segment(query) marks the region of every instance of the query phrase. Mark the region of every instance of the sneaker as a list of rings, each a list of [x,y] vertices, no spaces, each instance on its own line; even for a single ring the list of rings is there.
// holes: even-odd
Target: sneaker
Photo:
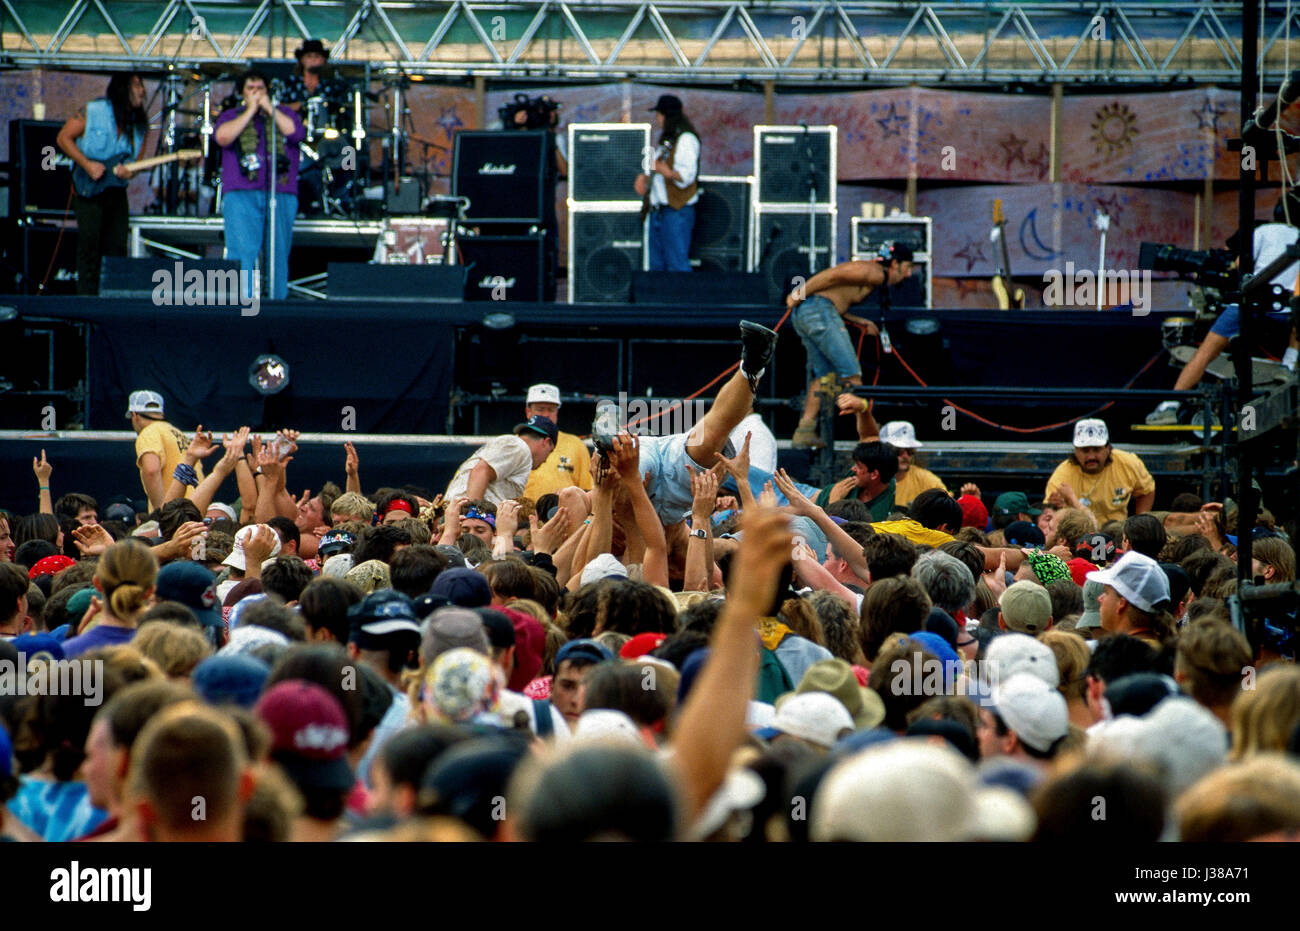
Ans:
[[[758,381],[773,355],[778,335],[775,331],[749,321],[740,321],[742,345],[741,370],[746,376],[753,392],[757,393]]]
[[[1149,426],[1159,426],[1176,425],[1178,422],[1178,415],[1179,411],[1177,406],[1170,407],[1163,403],[1145,417],[1145,424]]]
[[[820,433],[816,418],[809,420],[801,419],[792,437],[791,444],[794,449],[823,449],[826,445]]]

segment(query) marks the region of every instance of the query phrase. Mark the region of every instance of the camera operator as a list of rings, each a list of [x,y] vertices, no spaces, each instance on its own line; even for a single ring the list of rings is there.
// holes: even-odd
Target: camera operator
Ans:
[[[1256,272],[1266,267],[1300,238],[1300,196],[1292,193],[1280,198],[1274,210],[1273,221],[1255,227],[1253,242],[1254,268]],[[1183,368],[1174,386],[1175,391],[1189,390],[1199,383],[1208,365],[1222,353],[1240,332],[1240,307],[1236,303],[1227,305],[1213,325],[1193,357]],[[1178,423],[1179,400],[1168,400],[1160,403],[1144,422],[1149,425],[1170,425]],[[1295,294],[1300,262],[1293,263],[1272,279],[1271,283]],[[1292,373],[1296,372],[1299,343],[1293,326],[1281,364]],[[1268,318],[1284,324],[1289,318],[1290,310],[1268,311]],[[1288,210],[1291,222],[1287,222]]]
[[[559,246],[555,191],[558,178],[567,176],[567,150],[564,133],[558,132],[560,104],[545,95],[535,98],[518,92],[512,101],[499,109],[503,130],[546,130],[547,143],[543,164],[545,168],[543,182],[542,227],[544,231],[544,275],[542,295],[544,301],[555,301]]]

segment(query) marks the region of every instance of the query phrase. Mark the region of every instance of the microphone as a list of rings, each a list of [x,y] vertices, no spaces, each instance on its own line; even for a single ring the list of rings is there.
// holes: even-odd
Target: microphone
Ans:
[[[770,231],[757,264],[761,267],[767,260],[770,252],[780,236],[782,232],[782,227],[778,224],[774,223]]]

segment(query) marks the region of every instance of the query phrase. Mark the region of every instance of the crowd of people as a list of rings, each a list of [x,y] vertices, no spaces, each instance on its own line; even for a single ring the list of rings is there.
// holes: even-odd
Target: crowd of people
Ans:
[[[1243,840],[1300,838],[1300,680],[1291,625],[1278,621],[1248,639],[1227,608],[1237,585],[1236,535],[1252,534],[1252,576],[1270,582],[1295,581],[1295,549],[1266,510],[1253,528],[1237,526],[1234,506],[1181,495],[1157,512],[1138,463],[1114,455],[1101,422],[1080,422],[1073,452],[1040,496],[1009,491],[989,502],[972,483],[937,479],[896,498],[899,473],[919,468],[912,425],[891,423],[854,449],[852,475],[820,490],[752,461],[751,401],[777,335],[745,323],[741,366],[690,433],[661,437],[595,431],[591,455],[558,431],[560,395],[554,385],[533,386],[522,424],[473,453],[440,492],[416,484],[363,490],[360,454],[346,444],[343,482],[294,499],[286,490],[297,434],[181,435],[162,420],[163,398],[145,392],[130,400],[146,508],[127,493],[103,505],[86,493],[53,494],[59,463],[36,459],[37,512],[0,515],[0,833],[3,840],[734,840]],[[1119,483],[1096,479],[1113,467],[1138,477]]]

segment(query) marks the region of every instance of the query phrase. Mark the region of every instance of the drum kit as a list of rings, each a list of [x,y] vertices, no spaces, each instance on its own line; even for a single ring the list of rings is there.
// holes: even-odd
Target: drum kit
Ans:
[[[272,90],[286,104],[295,106],[307,132],[299,147],[299,210],[304,216],[358,219],[385,212],[383,177],[421,176],[421,188],[426,188],[430,172],[391,164],[395,158],[405,162],[410,134],[403,98],[405,78],[377,78],[390,100],[383,107],[398,115],[380,139],[383,164],[375,166],[373,183],[369,145],[371,104],[384,98],[368,90],[372,77],[368,66],[339,63],[318,70],[315,88],[303,97],[304,84],[294,80],[298,94],[285,94],[293,89],[280,79],[293,62],[254,62],[253,66],[272,75]],[[220,216],[222,151],[213,138],[217,117],[241,103],[233,93],[221,99],[218,86],[230,87],[237,74],[224,65],[214,63],[190,69],[170,69],[162,79],[164,99],[159,154],[193,148],[203,151],[203,159],[187,165],[171,165],[158,179],[158,210],[169,215]]]

